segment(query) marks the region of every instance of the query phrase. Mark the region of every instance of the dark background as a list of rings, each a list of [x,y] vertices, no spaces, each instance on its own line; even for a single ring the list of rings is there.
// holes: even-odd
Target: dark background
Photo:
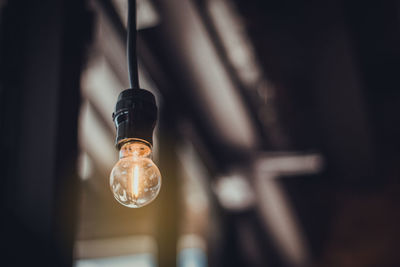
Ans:
[[[248,1],[224,0],[234,10],[237,26],[254,57],[247,55],[240,65],[247,70],[256,63],[259,75],[248,82],[234,59],[241,56],[229,50],[208,6],[217,0],[151,1],[159,17],[158,24],[139,30],[138,49],[140,68],[151,78],[160,103],[159,138],[159,166],[163,174],[163,189],[154,206],[135,211],[116,206],[105,182],[86,182],[79,178],[77,158],[85,146],[78,142],[80,106],[91,98],[80,90],[82,72],[92,68],[90,62],[97,54],[102,54],[122,86],[113,90],[119,91],[127,87],[124,56],[125,26],[115,1],[102,0],[86,1],[71,0],[33,1],[0,1],[0,117],[1,261],[3,266],[72,266],[75,240],[109,237],[146,232],[147,222],[152,221],[151,231],[158,245],[157,259],[160,266],[175,266],[176,248],[182,225],[180,218],[186,213],[182,207],[179,149],[181,143],[189,140],[200,157],[196,158],[207,171],[206,188],[211,213],[206,238],[208,266],[399,266],[400,213],[399,158],[400,142],[400,5],[398,1]],[[288,156],[317,155],[323,162],[323,168],[313,171],[273,171],[273,178],[291,211],[289,218],[304,238],[300,256],[280,243],[279,233],[263,216],[268,208],[270,193],[257,184],[258,179],[270,179],[268,173],[257,174],[256,165],[261,160]],[[253,190],[255,201],[248,207],[236,209],[224,206],[213,186],[220,176],[230,176],[237,172],[241,174]],[[229,80],[242,105],[234,106],[230,117],[221,115],[229,105],[222,90],[209,74],[218,67]],[[92,106],[113,143],[111,116],[102,116],[101,106]],[[243,139],[235,128],[241,121],[234,111],[244,109],[248,123],[239,126],[246,133],[248,125],[252,135]],[[89,230],[81,230],[87,219],[103,225]],[[138,221],[135,227],[118,224],[116,218]],[[98,162],[93,176],[108,177]],[[204,52],[206,44],[217,56]],[[291,232],[283,226],[282,231],[290,236]]]

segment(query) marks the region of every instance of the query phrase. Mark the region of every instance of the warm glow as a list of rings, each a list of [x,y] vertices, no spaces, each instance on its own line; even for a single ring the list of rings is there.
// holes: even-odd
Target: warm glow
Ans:
[[[138,208],[147,205],[157,197],[161,187],[161,175],[159,170],[151,159],[151,147],[147,144],[137,140],[133,140],[121,146],[120,155],[120,159],[116,164],[113,169],[110,176],[110,187],[116,200],[123,205],[132,208]]]
[[[133,190],[132,190],[134,194],[135,199],[136,198],[138,197],[139,185],[139,167],[136,165],[134,168],[134,172],[133,176],[134,174]]]

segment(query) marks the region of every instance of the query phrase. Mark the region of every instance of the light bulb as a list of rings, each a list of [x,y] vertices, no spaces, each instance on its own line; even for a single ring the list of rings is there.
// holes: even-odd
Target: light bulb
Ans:
[[[113,168],[110,177],[110,187],[116,200],[123,205],[132,208],[138,208],[147,205],[155,199],[159,193],[161,186],[161,175],[159,169],[151,159],[152,153],[151,147],[143,142],[137,141],[136,140],[125,144],[120,148],[119,160]]]

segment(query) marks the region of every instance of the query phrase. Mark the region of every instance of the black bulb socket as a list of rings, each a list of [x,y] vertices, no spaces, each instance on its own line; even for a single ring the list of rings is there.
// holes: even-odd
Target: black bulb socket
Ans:
[[[153,133],[157,120],[157,112],[158,112],[154,95],[150,92],[146,90],[135,88],[131,89],[127,89],[121,92],[118,98],[115,110],[112,116],[116,127],[116,146],[118,150],[126,143],[135,140],[144,142],[152,147],[153,141]]]

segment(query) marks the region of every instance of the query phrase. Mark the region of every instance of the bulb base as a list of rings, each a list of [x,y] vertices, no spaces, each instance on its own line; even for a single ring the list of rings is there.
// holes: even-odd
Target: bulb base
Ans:
[[[115,144],[118,150],[126,143],[135,140],[141,141],[150,145],[151,148],[153,141],[153,133],[157,118],[157,112],[158,112],[154,95],[150,92],[146,90],[135,88],[131,89],[127,89],[121,92],[118,98],[115,110],[112,116],[115,124],[117,134]]]

